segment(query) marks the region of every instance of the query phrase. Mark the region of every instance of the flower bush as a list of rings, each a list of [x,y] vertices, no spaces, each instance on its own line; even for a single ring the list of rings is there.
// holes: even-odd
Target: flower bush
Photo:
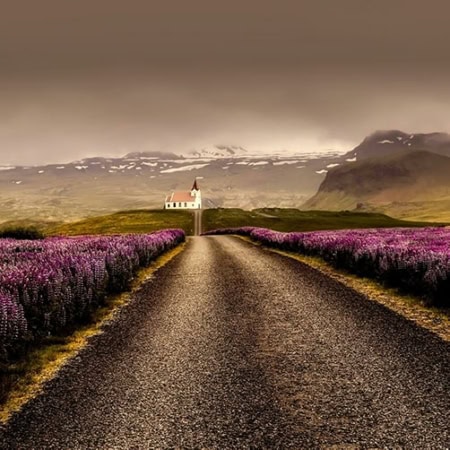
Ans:
[[[125,290],[138,269],[146,266],[159,255],[177,245],[186,238],[182,230],[161,230],[151,234],[138,234],[107,236],[86,236],[71,238],[56,237],[36,241],[28,240],[0,239],[0,360],[7,357],[9,351],[22,342],[28,342],[47,335],[61,332],[69,325],[75,324],[88,318],[92,311],[103,303],[106,295]]]

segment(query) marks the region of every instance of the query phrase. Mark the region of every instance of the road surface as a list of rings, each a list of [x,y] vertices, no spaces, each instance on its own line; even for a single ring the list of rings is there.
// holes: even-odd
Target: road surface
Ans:
[[[194,236],[199,236],[202,232],[202,214],[203,210],[201,209],[199,209],[194,211]]]
[[[371,448],[446,448],[449,444],[448,414],[449,408],[449,345],[435,336],[301,263],[228,236],[192,238],[183,252],[158,271],[153,279],[147,282],[115,321],[50,382],[42,395],[29,403],[0,433],[0,448],[40,449],[213,448]]]

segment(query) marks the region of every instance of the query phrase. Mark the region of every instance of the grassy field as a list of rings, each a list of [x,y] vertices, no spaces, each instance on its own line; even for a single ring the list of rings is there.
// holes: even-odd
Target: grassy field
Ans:
[[[428,226],[437,225],[430,222],[412,222],[395,219],[385,215],[376,213],[337,212],[321,211],[301,211],[296,209],[274,208],[259,209],[250,211],[230,208],[220,208],[203,210],[203,232],[218,228],[249,226],[255,226],[268,228],[280,231],[306,231],[330,229],[413,226]],[[143,210],[130,210],[107,215],[91,217],[75,222],[44,222],[29,220],[6,222],[0,225],[0,229],[19,227],[34,227],[46,235],[67,235],[132,233],[143,233],[150,232],[165,228],[183,228],[188,236],[193,234],[193,213],[189,211]]]
[[[203,214],[203,232],[219,228],[254,226],[268,228],[280,231],[307,231],[333,229],[388,227],[431,226],[436,224],[428,222],[412,222],[395,219],[385,215],[376,213],[364,213],[344,211],[340,212],[318,211],[301,211],[297,209],[266,208],[249,211],[238,209],[224,209],[220,208],[205,210]]]
[[[107,215],[90,217],[79,221],[59,223],[55,222],[42,222],[27,220],[10,222],[6,222],[0,225],[0,229],[19,227],[33,227],[47,235],[65,235],[67,236],[89,234],[143,233],[151,232],[166,228],[182,228],[188,234],[193,234],[193,213],[188,211],[144,210],[130,210]]]
[[[59,235],[101,234],[126,233],[146,233],[166,228],[182,228],[188,234],[193,234],[193,213],[188,211],[145,210],[133,210],[131,211],[124,211],[109,215],[88,218],[78,222],[61,224],[56,226],[50,227],[46,230],[46,234]]]

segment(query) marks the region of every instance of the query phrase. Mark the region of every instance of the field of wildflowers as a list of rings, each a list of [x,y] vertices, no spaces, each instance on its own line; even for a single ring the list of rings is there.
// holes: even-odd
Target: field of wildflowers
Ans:
[[[138,269],[146,266],[159,255],[185,240],[185,234],[181,229],[164,230],[150,234],[138,234],[107,236],[86,236],[71,238],[49,238],[41,240],[28,240],[0,239],[0,361],[7,359],[9,353],[17,349],[21,344],[64,331],[67,327],[87,319],[93,310],[101,305],[106,295],[125,290]]]
[[[450,308],[450,229],[438,227],[428,228],[403,228],[369,229],[284,233],[262,228],[243,227],[215,230],[205,234],[234,234],[247,236],[265,246],[322,258],[337,268],[347,270],[358,275],[376,279],[386,285],[400,288],[403,292],[419,296],[430,305]]]

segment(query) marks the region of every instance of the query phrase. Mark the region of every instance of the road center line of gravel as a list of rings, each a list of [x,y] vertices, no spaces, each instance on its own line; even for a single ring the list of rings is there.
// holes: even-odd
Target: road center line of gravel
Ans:
[[[445,313],[434,308],[428,308],[421,303],[420,299],[410,296],[400,294],[397,289],[388,288],[374,280],[359,277],[343,270],[339,270],[333,267],[325,261],[317,257],[311,257],[292,252],[284,251],[267,247],[244,236],[236,236],[234,236],[246,242],[270,252],[282,255],[289,258],[296,260],[313,268],[359,293],[363,295],[369,300],[381,304],[392,311],[412,321],[421,327],[435,334],[445,341],[450,343],[450,317]]]
[[[67,337],[62,343],[47,345],[41,348],[37,348],[27,355],[23,374],[13,388],[4,404],[0,405],[0,425],[6,424],[12,415],[21,410],[24,405],[41,393],[45,384],[55,377],[62,368],[73,359],[88,345],[91,338],[102,333],[104,325],[116,319],[121,309],[132,301],[134,295],[141,287],[143,283],[153,277],[156,272],[184,250],[186,244],[183,243],[157,258],[150,266],[139,271],[129,290],[120,294],[109,297],[106,301],[106,305],[95,312],[91,323],[75,331],[72,335]]]

